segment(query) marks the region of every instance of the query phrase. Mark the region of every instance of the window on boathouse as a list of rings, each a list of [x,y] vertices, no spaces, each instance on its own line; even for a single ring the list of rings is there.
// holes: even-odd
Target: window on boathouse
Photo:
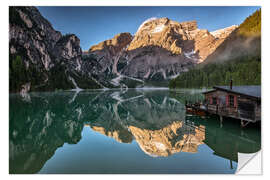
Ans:
[[[234,107],[234,96],[233,95],[229,95],[229,105],[230,107]]]
[[[212,104],[215,105],[217,104],[217,99],[218,98],[214,97],[212,99]]]

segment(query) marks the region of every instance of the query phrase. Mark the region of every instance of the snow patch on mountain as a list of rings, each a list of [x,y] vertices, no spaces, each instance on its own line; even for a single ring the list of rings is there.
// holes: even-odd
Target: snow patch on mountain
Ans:
[[[192,59],[194,58],[191,56],[196,54],[196,53],[193,49],[191,52],[187,52],[185,53],[184,51],[184,54],[187,58]]]
[[[105,90],[109,89],[103,85],[99,82],[93,77],[92,77],[90,73],[89,74],[89,75],[93,81],[94,81],[99,85]]]
[[[203,38],[208,36],[208,34],[205,34],[201,37]]]
[[[144,83],[144,81],[143,80],[132,77],[127,76],[123,76],[123,77],[133,80],[138,81]]]
[[[179,76],[180,73],[178,73],[174,75],[168,77],[167,79],[174,79],[178,76]]]
[[[119,86],[120,85],[120,81],[121,81],[123,76],[121,75],[120,75],[115,78],[111,80],[111,83],[115,86]]]
[[[156,33],[161,32],[164,30],[165,25],[163,24],[159,25],[152,31],[152,33]]]
[[[115,86],[121,86],[122,89],[122,87],[124,88],[128,88],[128,86],[126,84],[122,83],[119,82],[124,78],[129,79],[143,83],[145,82],[143,80],[132,77],[127,76],[119,74],[118,76],[110,81],[112,85],[113,84]]]
[[[239,26],[237,25],[233,25],[222,29],[219,29],[215,31],[210,32],[210,35],[211,33],[214,37],[219,38],[219,36],[221,36],[223,34],[229,34],[235,29]]]
[[[146,80],[149,76],[151,72],[151,70],[149,68],[148,71],[144,76],[144,77]]]
[[[158,142],[154,142],[155,145],[157,149],[161,150],[162,151],[166,151],[166,146],[162,143]]]
[[[142,23],[139,27],[136,33],[140,31],[145,24],[151,21],[158,19],[157,17],[153,17],[149,18]]]
[[[189,52],[184,52],[184,56],[194,61],[194,63],[200,63],[201,62],[200,59],[199,60],[196,56],[196,50],[195,52],[193,48],[193,50]]]
[[[76,88],[71,90],[78,92],[83,90],[82,89],[78,87],[78,86],[74,79],[70,76],[69,77],[69,78],[72,82],[75,87]]]

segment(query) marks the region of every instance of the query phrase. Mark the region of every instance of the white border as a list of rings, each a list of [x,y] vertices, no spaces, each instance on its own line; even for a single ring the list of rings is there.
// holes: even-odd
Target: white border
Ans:
[[[39,176],[33,175],[20,176],[14,175],[8,175],[8,98],[8,23],[8,6],[17,5],[51,6],[244,6],[262,6],[262,64],[262,118],[262,148],[264,153],[262,153],[263,171],[264,176],[244,176],[242,175],[218,176],[218,178],[224,179],[231,178],[241,178],[245,179],[264,178],[269,175],[269,167],[266,163],[269,158],[269,143],[267,142],[270,138],[269,137],[270,118],[269,113],[267,113],[270,100],[269,96],[270,84],[269,80],[270,74],[270,56],[269,58],[270,44],[270,31],[269,27],[270,17],[269,0],[132,0],[134,1],[128,0],[5,0],[1,2],[1,17],[1,29],[1,60],[1,72],[0,70],[1,94],[0,92],[2,118],[1,129],[1,140],[2,144],[1,151],[1,164],[0,168],[2,179],[7,178],[20,178],[24,179],[39,178],[43,179],[52,178],[63,178],[67,179],[82,178],[88,179],[93,178],[133,179],[143,178],[152,179],[186,178],[193,179],[216,179],[217,175],[180,175],[182,176],[174,175],[149,175],[145,176],[139,175],[134,176],[122,175],[117,175],[111,176],[105,175],[101,176],[93,175],[89,176],[67,175],[57,176],[59,175],[52,175],[48,176],[44,175]]]
[[[127,6],[178,6],[176,5],[185,6],[208,6],[206,5],[213,6],[244,6],[242,5],[249,6],[255,6],[261,4],[256,0],[202,0],[136,0],[132,1],[128,0],[63,0],[38,0],[13,0],[8,4],[13,5],[35,5],[50,6],[54,5],[61,6],[81,6],[79,5],[86,6]]]

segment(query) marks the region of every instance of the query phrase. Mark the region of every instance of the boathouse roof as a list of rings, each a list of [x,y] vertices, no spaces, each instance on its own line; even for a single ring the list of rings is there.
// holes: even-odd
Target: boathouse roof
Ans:
[[[208,93],[218,90],[220,90],[228,92],[240,94],[253,97],[260,98],[261,98],[261,86],[232,86],[232,89],[230,89],[230,86],[213,86],[214,90],[205,92],[203,93]]]

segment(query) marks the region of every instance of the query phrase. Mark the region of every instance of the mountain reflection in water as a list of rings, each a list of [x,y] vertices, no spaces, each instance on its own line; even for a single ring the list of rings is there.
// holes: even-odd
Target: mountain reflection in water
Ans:
[[[136,90],[122,91],[92,91],[70,92],[40,93],[32,93],[26,97],[15,94],[10,94],[9,159],[9,173],[43,173],[51,161],[57,161],[53,159],[62,155],[57,149],[69,150],[64,144],[75,144],[72,146],[80,146],[81,140],[88,138],[81,135],[85,128],[102,135],[95,144],[89,142],[80,148],[80,152],[89,146],[96,146],[105,147],[107,142],[106,138],[117,140],[111,147],[111,158],[122,150],[120,144],[128,144],[133,148],[123,152],[135,158],[116,160],[124,164],[134,160],[133,169],[126,169],[110,166],[105,157],[110,156],[104,152],[87,152],[91,154],[98,153],[105,159],[99,159],[103,169],[91,170],[92,165],[87,170],[70,168],[66,171],[52,171],[48,170],[44,173],[235,173],[237,160],[237,153],[253,153],[260,150],[260,129],[255,127],[241,129],[237,123],[228,121],[221,127],[218,120],[212,117],[201,118],[196,116],[189,116],[185,114],[185,107],[183,102],[187,99],[201,98],[200,94],[189,91],[184,91],[177,95],[167,90]],[[201,164],[191,154],[197,154],[203,157],[202,153],[206,153],[208,162],[204,162],[203,166],[209,165],[209,170],[203,170],[197,164]],[[228,163],[220,165],[222,168],[215,170],[211,164],[222,161],[216,159],[216,157],[231,161],[231,167],[228,168]],[[81,163],[95,164],[92,158],[81,160]],[[196,163],[181,161],[185,158],[190,158]],[[142,158],[141,152],[148,155]],[[140,147],[140,151],[135,151],[136,147]],[[172,170],[169,166],[178,167]],[[175,163],[182,164],[179,167]],[[70,156],[63,159],[68,160]],[[181,167],[186,165],[187,169]],[[202,150],[198,150],[201,145]]]

